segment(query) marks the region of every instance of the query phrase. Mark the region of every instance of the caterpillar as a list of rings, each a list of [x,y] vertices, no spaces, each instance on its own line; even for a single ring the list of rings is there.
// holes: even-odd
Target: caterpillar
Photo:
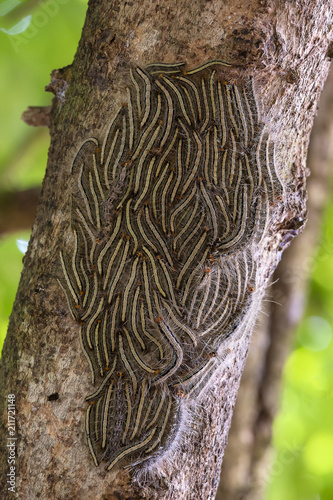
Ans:
[[[183,406],[187,400],[196,401],[210,382],[212,376],[225,357],[235,330],[253,301],[257,268],[251,248],[266,235],[271,206],[284,190],[274,164],[274,144],[260,120],[253,79],[239,86],[223,79],[223,61],[215,60],[186,72],[183,64],[152,63],[144,69],[134,67],[129,71],[127,100],[108,126],[104,139],[90,137],[83,142],[74,160],[71,173],[75,184],[72,196],[71,219],[74,247],[71,252],[61,251],[59,261],[62,272],[59,282],[66,296],[70,313],[78,325],[78,333],[95,389],[87,398],[85,425],[87,441],[95,466],[104,461],[107,470],[136,464],[155,463],[178,439]]]

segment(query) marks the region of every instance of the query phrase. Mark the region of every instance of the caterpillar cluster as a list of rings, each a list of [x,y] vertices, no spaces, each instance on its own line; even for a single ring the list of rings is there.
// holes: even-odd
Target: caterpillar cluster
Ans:
[[[71,253],[60,252],[62,275],[59,281],[66,295],[71,314],[79,326],[81,343],[96,390],[86,398],[88,403],[85,422],[87,440],[95,464],[106,462],[106,469],[153,460],[161,456],[176,438],[183,400],[198,400],[221,361],[221,353],[250,306],[256,284],[256,266],[251,249],[265,234],[269,220],[270,207],[283,191],[274,166],[274,146],[260,121],[252,79],[242,86],[222,81],[218,76],[226,63],[213,60],[191,71],[184,71],[184,64],[151,64],[144,70],[137,67],[130,70],[127,100],[110,124],[103,142],[91,137],[84,142],[74,160],[72,174],[76,185],[72,198],[72,225],[74,248]]]

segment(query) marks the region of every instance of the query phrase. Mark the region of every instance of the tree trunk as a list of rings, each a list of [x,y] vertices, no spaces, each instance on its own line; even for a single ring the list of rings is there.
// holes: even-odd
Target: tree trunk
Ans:
[[[272,424],[275,417],[280,399],[280,386],[283,367],[292,344],[294,330],[304,311],[309,277],[312,271],[315,250],[319,240],[322,215],[328,199],[333,155],[333,73],[332,67],[320,99],[318,115],[314,121],[308,153],[307,166],[311,174],[308,183],[308,202],[309,220],[303,233],[283,255],[282,260],[273,276],[273,284],[268,290],[265,312],[267,316],[260,318],[257,325],[242,378],[228,439],[228,444],[224,458],[220,483],[216,500],[232,500],[236,499],[259,500],[263,497],[270,476],[271,462],[271,446]]]
[[[2,410],[7,422],[7,394],[15,394],[16,416],[15,437],[3,432],[1,438],[4,445],[12,440],[18,451],[15,467],[15,487],[20,498],[88,498],[211,499],[215,496],[232,413],[253,325],[266,286],[283,250],[303,226],[305,217],[305,156],[317,102],[330,65],[327,55],[332,27],[332,9],[325,0],[299,3],[259,2],[238,3],[170,1],[132,3],[91,1],[79,46],[72,67],[55,71],[48,89],[55,94],[50,123],[51,140],[46,177],[3,352],[1,368]],[[195,199],[200,212],[200,238],[190,248],[191,215],[196,216]],[[10,498],[7,484],[9,447],[1,459],[4,498]],[[156,348],[138,346],[143,330]],[[190,211],[184,210],[190,191],[195,193]],[[93,387],[85,353],[97,382]],[[118,218],[122,227],[116,242]],[[111,154],[114,143],[118,157]]]

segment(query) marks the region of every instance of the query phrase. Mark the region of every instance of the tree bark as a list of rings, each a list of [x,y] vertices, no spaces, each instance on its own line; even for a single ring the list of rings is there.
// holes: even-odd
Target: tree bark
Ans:
[[[329,68],[329,61],[326,56],[332,31],[332,7],[325,1],[306,1],[302,3],[266,2],[229,3],[167,0],[136,4],[98,0],[90,3],[79,47],[72,66],[54,72],[48,89],[55,94],[51,118],[51,144],[42,194],[4,347],[1,365],[2,413],[6,421],[6,394],[15,394],[17,451],[16,488],[20,498],[84,499],[89,498],[211,499],[215,496],[233,408],[247,352],[250,335],[263,292],[283,250],[302,227],[305,217],[305,156],[317,102]],[[252,298],[248,310],[239,313],[239,322],[226,344],[227,356],[216,355],[219,366],[212,383],[198,404],[186,397],[178,404],[192,416],[181,434],[181,439],[167,456],[168,446],[160,454],[166,459],[146,477],[122,468],[109,472],[100,467],[94,467],[84,436],[85,396],[93,391],[79,340],[79,325],[70,316],[67,303],[56,279],[60,274],[59,252],[73,252],[73,234],[71,228],[71,196],[75,192],[71,172],[73,161],[82,142],[92,136],[102,143],[107,125],[125,100],[129,66],[145,68],[151,62],[184,62],[188,70],[217,59],[227,61],[234,66],[220,70],[232,87],[234,81],[242,87],[253,81],[258,95],[261,119],[275,144],[275,166],[284,187],[283,196],[270,202],[269,221],[260,244],[252,242],[248,249],[257,267],[256,290],[251,287]],[[5,482],[8,471],[7,455],[2,454],[1,465],[3,498],[11,498]],[[1,438],[4,446],[9,435],[3,432]],[[263,200],[260,188],[256,196]]]
[[[305,230],[283,255],[282,260],[273,276],[273,284],[268,290],[264,316],[259,319],[249,351],[249,355],[242,378],[228,439],[228,444],[223,463],[221,478],[216,500],[254,499],[258,500],[263,497],[270,476],[272,423],[278,410],[280,398],[280,387],[283,367],[290,350],[295,329],[304,311],[308,285],[315,257],[315,250],[319,243],[322,216],[328,199],[333,155],[333,73],[331,69],[320,98],[318,114],[314,121],[308,153],[307,166],[311,174],[307,184],[309,217]]]

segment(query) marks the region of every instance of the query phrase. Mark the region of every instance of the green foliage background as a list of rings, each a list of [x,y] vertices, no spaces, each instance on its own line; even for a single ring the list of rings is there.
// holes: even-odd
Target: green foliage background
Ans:
[[[263,474],[263,481],[267,482],[266,500],[333,500],[333,344],[332,340],[333,307],[333,202],[327,208],[320,245],[313,261],[313,271],[306,314],[298,329],[294,349],[288,360],[284,372],[284,387],[281,399],[281,410],[274,424],[274,445],[275,461],[269,483]],[[49,141],[48,130],[39,128],[35,129],[27,126],[19,118],[28,105],[49,105],[53,96],[44,92],[44,88],[49,82],[52,69],[64,67],[72,62],[83,25],[86,8],[86,0],[32,0],[20,3],[16,0],[5,0],[0,5],[0,61],[2,72],[0,83],[0,138],[0,189],[23,189],[41,184],[44,175]],[[29,232],[17,234],[0,238],[0,349],[3,343],[22,267],[22,255],[17,245],[17,239],[29,240]]]

